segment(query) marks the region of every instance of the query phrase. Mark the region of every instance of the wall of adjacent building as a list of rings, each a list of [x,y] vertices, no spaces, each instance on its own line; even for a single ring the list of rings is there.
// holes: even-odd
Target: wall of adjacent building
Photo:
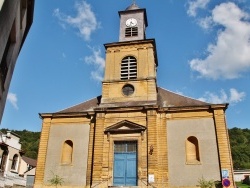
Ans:
[[[22,161],[20,153],[21,149],[21,144],[19,143],[20,139],[18,136],[12,133],[7,133],[6,135],[2,135],[1,145],[2,143],[4,147],[0,149],[4,149],[8,152],[6,163],[1,179],[0,177],[0,187],[4,187],[16,185],[14,186],[25,186],[26,182],[25,178],[19,176],[21,167],[21,161]],[[16,158],[15,168],[13,169],[12,170],[12,165],[15,154],[19,158]],[[1,152],[0,158],[1,156],[2,158],[3,151],[0,150]]]
[[[7,67],[7,73],[3,73],[3,68],[0,68],[0,99],[1,97],[0,104],[0,121],[1,121],[8,91],[12,76],[15,66],[17,58],[25,38],[32,22],[33,18],[33,10],[30,10],[31,9],[35,8],[27,4],[29,2],[33,2],[31,3],[34,7],[34,0],[4,0],[0,12],[0,61],[1,67]],[[29,6],[29,12],[32,12],[32,15],[28,14],[28,8]]]

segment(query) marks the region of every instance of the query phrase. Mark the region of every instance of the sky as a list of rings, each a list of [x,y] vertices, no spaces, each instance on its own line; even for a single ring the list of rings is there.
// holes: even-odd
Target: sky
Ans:
[[[16,130],[27,130],[37,132],[41,130],[42,122],[38,113],[49,113],[56,112],[101,95],[103,73],[105,65],[105,52],[103,44],[119,41],[119,18],[118,11],[122,11],[132,4],[133,0],[72,0],[68,1],[56,0],[36,0],[35,5],[33,24],[18,58],[8,95],[1,127]],[[229,103],[226,113],[227,127],[250,128],[250,14],[250,0],[136,0],[136,5],[147,10],[148,26],[146,32],[146,39],[155,38],[158,58],[157,79],[158,86],[185,96],[216,104]]]

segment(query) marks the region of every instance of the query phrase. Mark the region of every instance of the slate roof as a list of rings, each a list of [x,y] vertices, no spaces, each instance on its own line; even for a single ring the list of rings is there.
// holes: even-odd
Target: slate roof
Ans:
[[[162,107],[180,107],[195,106],[199,106],[210,105],[212,104],[208,103],[195,99],[178,94],[162,88],[160,87],[158,87],[157,101],[159,106]]]
[[[59,113],[75,113],[80,112],[93,111],[94,109],[95,108],[99,106],[101,100],[101,96],[98,96],[89,100],[74,106],[68,108],[58,112]]]
[[[191,107],[209,105],[211,104],[207,103],[178,94],[162,88],[158,86],[157,101],[134,101],[117,103],[101,104],[100,105],[101,100],[101,96],[99,96],[79,104],[60,111],[56,113],[74,113],[89,112],[94,111],[94,109],[99,107],[99,108],[120,107],[131,107],[140,106],[153,105],[157,105],[160,107]]]
[[[22,158],[25,162],[31,166],[36,167],[37,163],[37,160],[29,158],[30,157],[22,156]]]

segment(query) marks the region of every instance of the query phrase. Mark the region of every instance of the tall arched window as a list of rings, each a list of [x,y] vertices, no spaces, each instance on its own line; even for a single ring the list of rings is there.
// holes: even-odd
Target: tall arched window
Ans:
[[[136,79],[137,77],[137,62],[135,57],[131,56],[126,56],[128,57],[123,58],[121,64],[121,80],[123,80]]]
[[[8,150],[7,149],[5,150],[4,151],[2,155],[1,162],[0,170],[3,172],[5,171],[7,161],[8,155]]]
[[[192,136],[191,136],[187,138],[186,143],[186,159],[187,163],[195,163],[200,162],[200,158],[199,149],[198,139],[196,137]]]
[[[73,142],[70,140],[66,140],[63,145],[62,151],[62,155],[61,162],[63,164],[71,164],[72,162],[73,146]]]
[[[11,168],[11,170],[16,170],[17,168],[18,160],[18,156],[16,153],[13,157]]]

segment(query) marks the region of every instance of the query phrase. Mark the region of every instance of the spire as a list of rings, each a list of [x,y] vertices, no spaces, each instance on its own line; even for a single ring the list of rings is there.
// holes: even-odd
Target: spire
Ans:
[[[141,9],[137,6],[139,5],[136,5],[136,0],[133,0],[132,4],[128,7],[127,6],[126,10],[132,10]]]

